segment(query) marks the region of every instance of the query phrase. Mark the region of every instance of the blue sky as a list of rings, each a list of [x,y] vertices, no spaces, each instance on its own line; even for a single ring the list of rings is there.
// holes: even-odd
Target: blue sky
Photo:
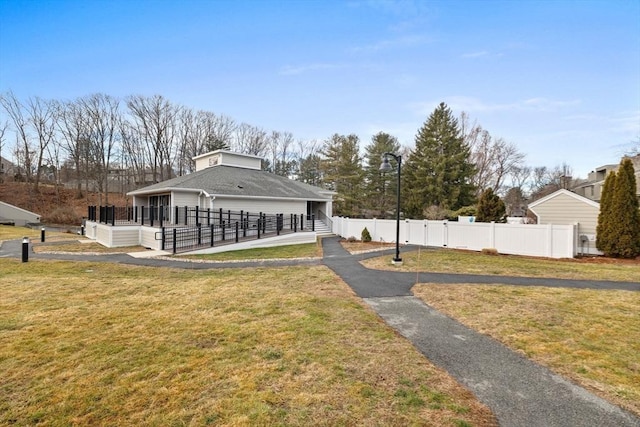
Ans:
[[[439,102],[445,101],[458,116],[464,110],[495,137],[502,137],[525,153],[527,165],[552,167],[566,161],[577,175],[583,177],[596,166],[617,162],[640,136],[640,1],[276,1],[40,1],[0,0],[0,93],[12,90],[21,100],[31,96],[68,100],[100,91],[115,96],[160,94],[176,103],[221,114],[268,130],[289,131],[298,139],[324,139],[335,133],[356,133],[364,145],[380,130],[396,136],[404,146],[413,147],[417,130]]]

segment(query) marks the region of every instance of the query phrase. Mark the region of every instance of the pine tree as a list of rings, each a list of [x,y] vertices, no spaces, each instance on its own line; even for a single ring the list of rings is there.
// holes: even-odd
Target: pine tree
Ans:
[[[422,218],[425,209],[434,206],[442,209],[453,210],[473,204],[474,200],[474,188],[471,182],[474,172],[474,167],[470,160],[470,147],[466,144],[459,128],[457,120],[445,103],[441,103],[428,118],[416,136],[416,145],[405,165],[403,172],[404,178],[403,188],[405,213],[408,217]]]
[[[395,173],[384,173],[380,171],[383,153],[391,153],[398,154],[400,149],[400,145],[395,137],[385,133],[381,132],[373,136],[370,144],[365,147],[365,171],[364,179],[365,183],[364,196],[364,207],[374,213],[380,218],[385,218],[387,212],[394,211],[397,198],[397,181]],[[392,212],[391,216],[396,215]]]
[[[612,221],[610,227],[611,250],[607,255],[616,257],[633,258],[640,255],[640,218],[639,203],[636,194],[636,184],[635,173],[632,162],[629,158],[625,158],[621,163],[616,176],[614,189],[611,201],[611,210],[610,212]]]
[[[596,229],[596,248],[606,254],[610,253],[612,249],[611,227],[615,222],[615,216],[612,210],[612,201],[614,192],[616,185],[616,172],[612,171],[606,176],[604,184],[601,191],[600,209]]]
[[[476,221],[481,222],[492,222],[490,221],[500,222],[504,221],[506,210],[505,205],[498,195],[496,195],[490,187],[481,194],[477,208]]]
[[[335,134],[325,142],[321,153],[324,157],[321,166],[324,176],[325,185],[329,185],[337,194],[334,199],[333,209],[335,215],[350,216],[360,216],[362,209],[363,170],[359,153],[359,140],[357,136],[352,134],[347,136]]]

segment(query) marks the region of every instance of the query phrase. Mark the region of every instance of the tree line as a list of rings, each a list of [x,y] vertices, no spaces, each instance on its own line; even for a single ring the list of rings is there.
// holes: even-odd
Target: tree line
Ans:
[[[334,134],[323,141],[296,139],[290,131],[271,131],[246,123],[239,123],[229,116],[178,105],[160,95],[148,96],[132,95],[122,99],[99,93],[71,100],[48,100],[33,96],[22,101],[10,91],[0,95],[0,111],[4,113],[5,121],[0,120],[0,155],[7,151],[11,130],[15,138],[11,154],[21,172],[17,178],[31,183],[36,193],[44,177],[59,184],[72,178],[79,198],[91,187],[103,195],[103,203],[108,203],[109,179],[114,170],[124,171],[135,188],[193,172],[195,156],[218,149],[264,157],[264,169],[273,173],[336,191],[334,210],[335,215],[390,217],[394,215],[397,187],[395,174],[383,174],[379,169],[383,154],[389,152],[402,156],[402,211],[407,218],[440,218],[474,208],[480,196],[488,189],[502,197],[508,207],[520,206],[530,194],[541,196],[556,189],[569,186],[570,167],[563,165],[552,169],[525,166],[525,157],[514,144],[493,136],[463,113],[457,118],[443,102],[436,108],[417,132],[414,148],[402,147],[397,138],[385,132],[375,134],[362,150],[359,136]]]

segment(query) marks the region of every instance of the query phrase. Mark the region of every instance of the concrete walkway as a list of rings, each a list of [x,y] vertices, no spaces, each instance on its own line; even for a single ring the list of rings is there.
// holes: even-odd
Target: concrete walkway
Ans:
[[[591,426],[640,427],[640,419],[518,354],[493,339],[472,330],[423,303],[410,292],[416,281],[416,274],[369,270],[358,263],[362,258],[381,256],[378,252],[366,255],[352,255],[342,248],[337,238],[324,238],[323,243],[324,259],[292,260],[231,263],[196,263],[149,258],[135,258],[125,254],[98,256],[30,253],[30,259],[54,259],[102,261],[151,266],[198,269],[229,267],[273,266],[306,264],[313,265],[324,264],[335,272],[388,324],[408,339],[432,362],[445,370],[469,389],[494,412],[501,426],[533,426],[548,427]],[[545,286],[602,289],[618,289],[640,291],[640,283],[631,283],[600,281],[587,281],[452,274],[419,273],[419,282],[452,283],[499,283],[526,286]],[[9,241],[0,246],[0,257],[21,257],[21,241]]]

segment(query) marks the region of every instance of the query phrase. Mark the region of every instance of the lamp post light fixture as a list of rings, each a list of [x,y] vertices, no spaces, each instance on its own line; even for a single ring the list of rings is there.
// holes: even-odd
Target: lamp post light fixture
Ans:
[[[397,192],[396,215],[396,249],[395,256],[392,261],[393,264],[402,264],[402,258],[400,258],[399,244],[400,232],[400,200],[401,178],[401,164],[402,156],[387,152],[382,155],[382,163],[379,170],[383,172],[388,172],[393,169],[389,161],[389,157],[393,157],[397,163]]]

